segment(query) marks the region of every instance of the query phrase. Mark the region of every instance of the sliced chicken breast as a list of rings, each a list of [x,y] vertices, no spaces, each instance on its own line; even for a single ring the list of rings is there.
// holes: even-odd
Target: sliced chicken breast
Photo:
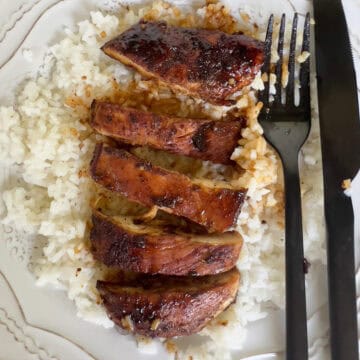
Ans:
[[[91,162],[90,171],[92,178],[99,184],[112,191],[120,193],[129,199],[149,207],[156,206],[166,212],[185,217],[205,227],[212,232],[225,232],[235,225],[245,197],[246,190],[235,190],[227,187],[223,183],[221,188],[215,183],[208,180],[198,181],[192,180],[187,176],[155,166],[122,149],[118,149],[99,143],[96,148]]]
[[[97,288],[110,318],[118,325],[137,334],[145,336],[166,338],[189,335],[198,332],[212,319],[218,315],[234,302],[239,287],[240,273],[234,269],[228,272],[213,276],[197,277],[140,276],[134,280],[115,283],[101,281],[97,281]]]
[[[244,35],[236,34],[230,35],[217,30],[193,29],[170,26],[164,21],[140,21],[123,33],[105,44],[102,49],[106,54],[134,68],[146,77],[156,78],[161,82],[176,90],[201,98],[211,103],[222,105],[228,105],[234,103],[227,98],[252,82],[255,76],[261,68],[264,61],[264,44]]]
[[[221,234],[191,234],[164,224],[135,224],[131,218],[121,217],[108,217],[95,210],[92,217],[93,225],[90,236],[93,256],[108,267],[142,273],[184,276],[188,275],[199,276],[215,274],[227,271],[234,267],[239,257],[242,244],[242,237],[236,232],[229,232]]]
[[[92,105],[90,124],[96,131],[102,134],[132,145],[146,145],[153,148],[168,151],[175,154],[179,154],[223,164],[232,164],[230,158],[241,137],[241,130],[247,121],[243,118],[226,121],[217,121],[202,119],[191,119],[157,115],[153,113],[141,111],[133,108],[125,108],[120,105],[108,102],[94,101]]]

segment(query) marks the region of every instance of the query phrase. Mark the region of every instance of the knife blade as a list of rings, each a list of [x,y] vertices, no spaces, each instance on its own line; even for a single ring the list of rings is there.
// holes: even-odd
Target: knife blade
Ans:
[[[344,179],[353,179],[360,167],[360,126],[356,79],[348,31],[344,11],[340,0],[314,0],[317,76],[319,109],[323,164],[325,217],[327,230],[328,279],[329,289],[330,331],[332,360],[359,360],[357,324],[354,253],[354,226],[353,211],[350,198],[344,195],[341,185]]]

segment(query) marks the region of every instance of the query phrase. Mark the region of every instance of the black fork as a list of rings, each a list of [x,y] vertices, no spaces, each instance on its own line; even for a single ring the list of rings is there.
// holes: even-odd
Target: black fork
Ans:
[[[303,247],[301,200],[298,161],[298,157],[300,149],[309,135],[311,114],[310,105],[310,92],[309,79],[310,63],[309,59],[302,63],[299,76],[300,87],[300,98],[299,105],[295,106],[295,59],[298,22],[298,17],[296,13],[293,19],[288,68],[289,76],[286,92],[281,83],[283,63],[283,53],[286,18],[282,16],[280,27],[278,45],[279,60],[276,65],[275,72],[277,77],[276,94],[271,102],[269,98],[270,88],[270,76],[265,85],[265,89],[259,96],[264,105],[259,120],[264,130],[264,136],[268,141],[278,152],[283,164],[285,190],[286,260],[286,360],[308,360],[307,325],[305,289],[305,263]],[[274,17],[270,16],[265,43],[266,60],[262,71],[270,75],[271,55],[273,33]],[[310,51],[310,17],[308,13],[305,20],[302,51]],[[282,102],[283,90],[287,93],[285,103]]]

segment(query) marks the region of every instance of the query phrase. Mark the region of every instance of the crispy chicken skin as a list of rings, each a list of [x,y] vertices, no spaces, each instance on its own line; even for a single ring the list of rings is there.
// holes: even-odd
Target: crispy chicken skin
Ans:
[[[171,338],[169,337],[190,335],[199,331],[212,319],[218,315],[234,301],[238,290],[240,275],[238,270],[234,269],[228,272],[212,276],[200,277],[187,277],[149,276],[143,275],[134,280],[116,283],[97,281],[97,288],[110,318],[118,325],[137,334],[145,336]]]
[[[112,191],[120,193],[129,199],[149,207],[156,206],[166,212],[185,217],[205,227],[212,232],[224,232],[233,226],[236,221],[245,197],[246,191],[212,187],[213,183],[209,182],[192,181],[189,177],[175,172],[163,169],[139,158],[122,149],[115,148],[102,144],[97,144],[90,167],[91,176],[99,184]]]
[[[168,151],[175,154],[179,154],[223,164],[232,164],[230,158],[241,137],[241,130],[245,123],[245,119],[241,118],[227,121],[217,121],[202,119],[194,119],[178,118],[167,116],[160,116],[150,112],[146,112],[131,108],[125,108],[120,105],[112,103],[97,101],[92,102],[90,124],[96,131],[102,134],[132,145],[149,146],[156,149]]]
[[[261,69],[264,59],[263,43],[243,35],[237,34],[230,35],[217,30],[191,29],[171,26],[164,22],[155,21],[151,22],[141,21],[104,45],[102,49],[106,54],[134,68],[144,76],[156,78],[162,83],[166,84],[172,88],[201,98],[211,103],[222,105],[228,105],[233,103],[226,98],[252,82],[257,72]]]
[[[242,244],[242,237],[236,232],[229,232],[222,234],[196,234],[186,233],[171,227],[141,224],[135,225],[132,220],[124,217],[108,217],[95,210],[92,217],[93,226],[90,235],[93,257],[109,267],[141,273],[173,275],[180,276],[192,275],[201,276],[215,274],[227,271],[234,267],[238,259]]]

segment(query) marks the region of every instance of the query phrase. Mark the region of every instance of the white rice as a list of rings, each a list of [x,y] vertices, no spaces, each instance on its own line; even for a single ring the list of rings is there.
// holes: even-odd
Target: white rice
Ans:
[[[100,303],[95,286],[97,279],[102,277],[103,271],[95,262],[84,244],[87,234],[87,223],[91,212],[89,204],[92,196],[91,180],[82,174],[87,169],[97,137],[84,123],[88,115],[88,107],[94,98],[108,96],[113,92],[114,78],[124,88],[134,79],[139,88],[148,88],[154,97],[174,97],[169,91],[157,92],[151,88],[151,82],[143,81],[129,69],[103,55],[99,48],[104,42],[138,21],[150,8],[138,11],[124,10],[116,15],[106,15],[98,11],[90,13],[91,19],[80,22],[75,32],[67,30],[63,40],[52,47],[42,72],[36,79],[29,80],[19,92],[15,106],[0,108],[0,158],[5,164],[20,167],[19,185],[4,192],[2,196],[6,209],[1,223],[12,224],[28,233],[46,237],[47,243],[33,269],[39,286],[50,285],[62,288],[75,303],[79,317],[106,327],[113,326]],[[238,99],[238,111],[246,111],[249,119],[248,127],[243,130],[243,138],[232,156],[246,171],[243,177],[232,181],[234,186],[247,186],[249,197],[239,218],[238,229],[244,237],[245,245],[238,263],[242,278],[236,304],[205,328],[201,334],[210,338],[211,342],[179,352],[178,357],[185,358],[190,355],[195,359],[229,359],[235,337],[237,346],[245,341],[247,323],[266,317],[269,302],[277,307],[284,307],[284,240],[281,171],[279,161],[262,137],[262,130],[256,119],[260,107],[250,106],[255,94],[251,91]],[[314,122],[311,136],[303,150],[302,173],[305,249],[308,260],[312,262],[325,260],[321,187],[321,164],[318,127]],[[220,118],[228,109],[207,104],[177,95],[183,103],[178,115],[185,116],[195,108],[214,118]],[[177,24],[178,11],[159,1],[152,3],[153,15]],[[218,174],[218,170],[206,163],[195,175],[200,176],[210,173]],[[206,9],[197,9],[195,20],[200,26],[206,16]],[[254,89],[263,87],[260,73],[253,85]],[[31,53],[26,51],[26,57],[31,58]]]

